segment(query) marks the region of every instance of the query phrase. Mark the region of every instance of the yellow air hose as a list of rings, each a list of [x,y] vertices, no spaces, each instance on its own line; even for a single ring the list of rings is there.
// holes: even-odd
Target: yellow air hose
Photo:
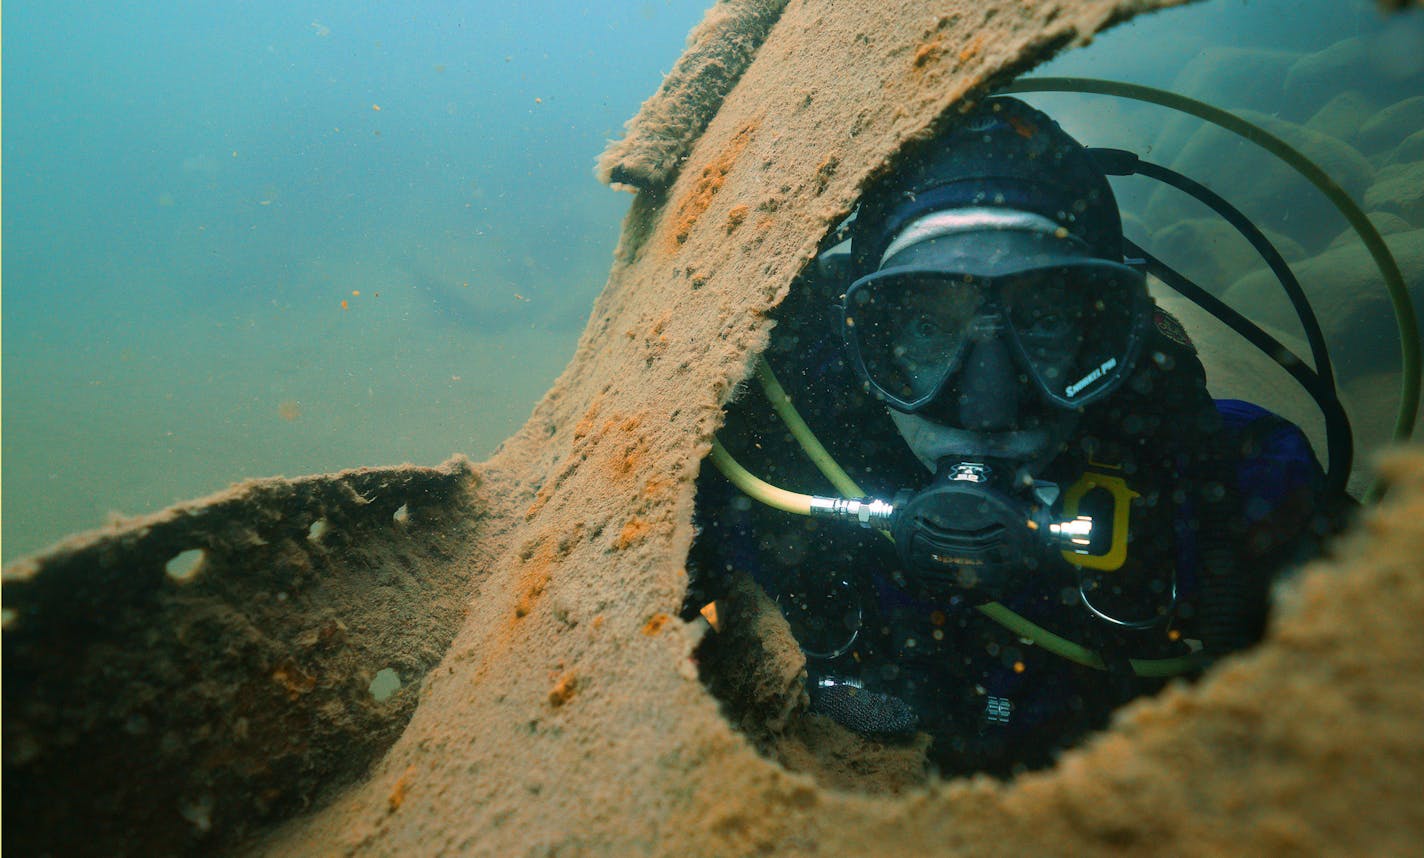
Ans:
[[[757,361],[756,374],[769,401],[790,432],[818,468],[847,498],[864,497],[860,488],[834,460],[799,414],[764,358]],[[1099,670],[1107,670],[1107,665],[1097,653],[1039,626],[999,603],[992,602],[976,607],[979,612],[1021,638],[1075,663]],[[709,459],[736,488],[765,505],[793,514],[811,515],[813,496],[794,492],[771,485],[750,473],[714,438]],[[1129,663],[1135,674],[1144,677],[1168,677],[1199,669],[1201,662],[1196,655],[1162,659],[1130,659]]]
[[[793,492],[773,486],[750,473],[728,453],[718,440],[714,438],[710,458],[712,462],[725,477],[744,493],[768,506],[790,513],[809,516],[812,496]]]
[[[1283,141],[1235,115],[1176,93],[1133,84],[1083,78],[1022,79],[1001,90],[1006,93],[1065,92],[1104,94],[1157,104],[1202,118],[1254,142],[1286,162],[1321,191],[1355,229],[1378,266],[1393,305],[1400,334],[1402,361],[1400,401],[1394,428],[1394,440],[1407,441],[1411,436],[1420,399],[1421,352],[1416,315],[1397,264],[1377,229],[1347,194],[1323,171]],[[864,492],[830,455],[803,420],[764,359],[760,359],[755,371],[771,406],[820,472],[847,498],[864,497]],[[1042,628],[995,601],[978,607],[980,613],[1021,637],[1072,662],[1105,671],[1107,665],[1097,653]],[[740,491],[765,504],[793,514],[811,515],[812,497],[773,486],[749,473],[714,439],[710,460]],[[1172,658],[1129,660],[1135,674],[1145,677],[1165,677],[1193,671],[1202,663],[1197,655]],[[1367,494],[1372,501],[1379,498],[1379,488],[1376,483]]]
[[[758,358],[755,372],[765,394],[776,413],[798,443],[818,469],[845,498],[857,498],[865,496],[865,492],[839,465],[819,441],[796,409],[764,358]]]

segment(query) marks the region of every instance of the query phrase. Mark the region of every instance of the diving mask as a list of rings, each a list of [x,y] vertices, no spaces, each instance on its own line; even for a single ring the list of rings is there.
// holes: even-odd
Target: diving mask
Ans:
[[[853,365],[870,390],[900,412],[919,413],[954,388],[976,349],[1007,357],[1048,406],[1074,410],[1112,393],[1135,365],[1148,326],[1151,304],[1142,274],[1127,265],[1090,256],[1086,246],[1049,219],[1029,213],[1000,209],[971,209],[936,213],[910,226],[886,251],[880,269],[855,281],[845,294],[841,326]]]

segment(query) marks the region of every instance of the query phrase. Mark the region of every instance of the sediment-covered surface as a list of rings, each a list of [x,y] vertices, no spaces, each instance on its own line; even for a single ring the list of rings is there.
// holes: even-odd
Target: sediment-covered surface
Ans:
[[[309,807],[329,790],[358,778],[395,740],[415,709],[419,679],[439,662],[461,622],[484,535],[476,475],[468,462],[457,457],[441,468],[362,469],[318,477],[250,481],[217,495],[76,537],[4,571],[4,846],[18,854],[168,854],[231,841]]]
[[[438,513],[421,519],[428,546],[377,556],[386,534],[362,538],[373,572],[405,571],[445,595],[400,588],[370,619],[372,629],[405,630],[445,651],[418,687],[418,703],[399,737],[362,776],[340,767],[315,770],[296,792],[313,804],[305,814],[240,844],[252,854],[725,855],[758,854],[1409,854],[1424,836],[1423,685],[1412,680],[1424,666],[1424,579],[1416,568],[1424,545],[1424,457],[1409,454],[1391,463],[1392,492],[1348,540],[1289,587],[1265,645],[1217,667],[1205,680],[1125,709],[1112,730],[1048,771],[1003,784],[985,779],[920,785],[889,757],[875,757],[890,786],[880,796],[846,790],[792,745],[870,754],[848,741],[812,737],[816,724],[801,720],[781,752],[794,772],[758,752],[756,731],[776,724],[794,704],[794,664],[767,664],[747,692],[763,721],[735,729],[699,677],[697,647],[706,627],[676,619],[685,590],[694,482],[726,402],[768,340],[768,314],[870,176],[965,97],[1153,2],[790,2],[675,173],[604,168],[606,176],[647,176],[626,223],[612,273],[573,361],[521,431],[476,470],[452,464]],[[160,792],[141,813],[190,826],[185,838],[148,844],[140,818],[110,814],[110,826],[133,825],[110,852],[231,847],[252,831],[253,798],[245,781],[213,789],[199,812]],[[288,684],[324,689],[322,668],[299,658],[281,681],[275,648],[247,666],[272,720],[306,699]],[[10,845],[12,771],[80,786],[74,775],[15,757],[6,732],[6,845]],[[233,677],[204,667],[229,637],[207,638],[167,689]],[[38,557],[5,588],[42,586],[63,552]],[[71,579],[96,592],[123,585],[94,558]],[[461,609],[419,629],[403,612],[422,599]],[[36,620],[22,610],[6,627],[6,722],[11,720],[11,639]],[[135,573],[176,594],[216,574],[185,584],[163,580],[160,551]],[[272,636],[304,634],[312,623],[303,612],[270,618]],[[125,564],[129,530],[95,538]],[[69,639],[83,660],[103,659],[82,628]],[[260,766],[262,750],[233,745],[238,766]],[[225,717],[221,699],[198,719],[197,732]],[[59,587],[33,597],[46,610],[67,600]],[[310,523],[304,513],[285,525],[305,540]],[[381,743],[356,735],[343,741],[368,753]],[[45,693],[65,706],[66,687],[59,680]],[[47,654],[32,649],[25,664],[42,670]],[[155,629],[184,620],[152,615]],[[101,691],[84,705],[106,712]],[[380,577],[362,585],[381,598]]]

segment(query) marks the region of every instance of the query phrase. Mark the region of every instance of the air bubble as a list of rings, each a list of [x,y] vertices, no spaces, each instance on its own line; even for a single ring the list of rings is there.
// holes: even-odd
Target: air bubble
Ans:
[[[399,676],[394,669],[388,667],[380,670],[375,675],[369,686],[369,691],[374,699],[379,702],[387,700],[399,690],[402,684]]]
[[[194,800],[179,800],[179,810],[184,819],[191,823],[198,832],[205,834],[211,830],[212,824],[211,818],[214,805],[214,798],[210,795],[205,794]]]
[[[174,581],[185,582],[192,580],[200,570],[206,553],[201,549],[191,549],[179,553],[168,561],[165,568],[166,575]]]

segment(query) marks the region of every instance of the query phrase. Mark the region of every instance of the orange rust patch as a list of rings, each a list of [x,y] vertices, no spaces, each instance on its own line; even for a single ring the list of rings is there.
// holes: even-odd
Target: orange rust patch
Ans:
[[[478,650],[472,654],[475,664],[473,682],[479,684],[489,679],[491,673],[501,670],[506,655],[520,640],[524,632],[530,627],[522,621],[537,609],[562,558],[568,553],[560,545],[561,538],[569,537],[566,527],[548,528],[543,535],[531,539],[520,548],[514,561],[519,565],[514,574],[518,577],[511,588],[516,594],[515,602],[506,622],[491,631]],[[574,536],[582,533],[577,527]]]
[[[272,679],[286,690],[290,699],[295,701],[302,695],[311,691],[318,684],[315,676],[306,672],[289,658],[276,667],[271,674]]]
[[[675,211],[669,250],[675,252],[687,240],[694,225],[705,212],[724,183],[727,176],[750,141],[758,123],[754,120],[744,126],[712,161],[703,167],[696,181],[679,203]]]
[[[524,516],[526,521],[533,519],[538,513],[548,502],[552,496],[552,492],[546,486],[540,488],[536,493],[535,499],[525,511]]]
[[[663,477],[655,476],[649,478],[645,483],[641,493],[643,498],[650,500],[656,500],[668,496],[676,485],[674,481]]]
[[[746,219],[750,212],[750,206],[744,204],[740,204],[729,210],[727,218],[726,230],[729,234],[735,231]]]
[[[976,56],[981,50],[983,43],[983,36],[979,35],[974,38],[974,40],[959,53],[958,57],[960,64],[965,63]]]
[[[547,568],[533,573],[526,577],[524,586],[516,603],[515,610],[515,618],[522,618],[531,613],[540,596],[544,593],[548,582]]]
[[[668,339],[664,332],[671,320],[671,312],[665,312],[656,320],[644,335],[642,340],[646,356],[646,360],[650,362],[663,353],[668,348]]]
[[[568,672],[560,677],[548,694],[549,704],[555,707],[563,706],[573,697],[577,690],[577,678],[573,672]]]
[[[556,549],[547,540],[538,545],[531,556],[526,561],[522,570],[520,588],[514,611],[516,620],[529,615],[547,588],[552,567],[555,560],[554,554]]]
[[[641,413],[629,414],[616,414],[600,419],[600,404],[596,402],[585,413],[574,427],[572,455],[568,456],[555,476],[537,490],[534,499],[523,514],[526,521],[532,520],[558,495],[567,481],[583,467],[595,467],[600,477],[622,483],[644,470],[650,443],[644,432],[645,415]],[[667,347],[666,337],[661,333],[672,320],[669,316],[651,322],[645,345],[650,360]]]
[[[586,437],[594,431],[599,413],[601,409],[602,397],[600,396],[595,398],[593,402],[575,426],[573,436],[576,441]]]
[[[672,619],[668,614],[662,613],[657,613],[650,618],[641,629],[642,635],[651,636],[658,634]]]
[[[615,541],[613,546],[618,550],[623,550],[640,541],[645,537],[650,528],[650,524],[646,520],[639,518],[633,518],[624,526]]]
[[[625,477],[635,472],[646,456],[648,443],[638,430],[642,421],[640,416],[632,416],[615,425],[612,420],[606,425],[604,434],[611,435],[617,434],[623,436],[609,453],[609,462],[611,466],[612,475],[615,479]]]
[[[405,799],[415,767],[410,764],[398,779],[392,789],[388,797],[388,806],[391,812],[398,810],[402,805]]]
[[[933,38],[921,45],[917,50],[913,59],[913,67],[918,69],[930,64],[939,59],[946,52],[942,35],[936,34]]]

